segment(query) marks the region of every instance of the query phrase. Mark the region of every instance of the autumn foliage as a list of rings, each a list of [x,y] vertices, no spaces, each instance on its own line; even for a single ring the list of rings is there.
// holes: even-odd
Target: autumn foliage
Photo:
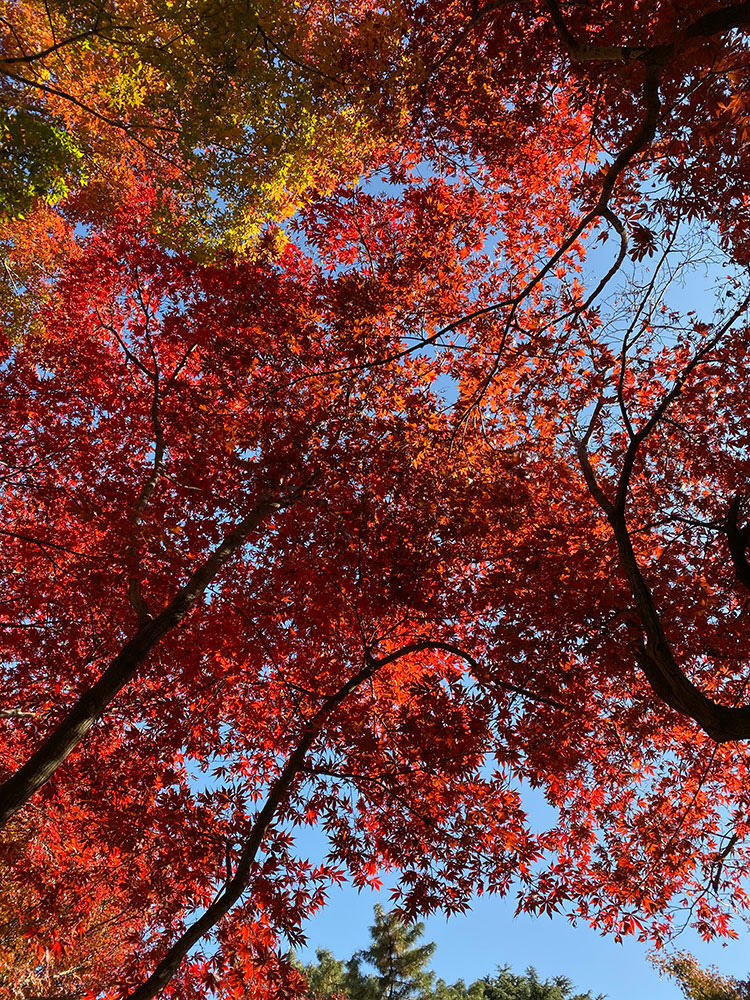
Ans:
[[[337,880],[375,884],[383,871],[398,872],[402,913],[463,910],[474,892],[518,892],[524,910],[565,910],[608,932],[663,940],[676,913],[708,935],[731,933],[731,916],[747,906],[750,703],[747,643],[750,506],[746,389],[748,357],[748,4],[502,0],[485,4],[431,3],[258,4],[7,4],[2,23],[2,188],[7,252],[2,370],[1,817],[8,826],[0,863],[10,888],[0,911],[0,981],[61,996],[116,998],[268,996],[304,988],[283,952]],[[541,788],[558,817],[549,830],[532,829],[523,807],[527,788]],[[318,829],[330,845],[324,859],[307,860],[300,831]]]

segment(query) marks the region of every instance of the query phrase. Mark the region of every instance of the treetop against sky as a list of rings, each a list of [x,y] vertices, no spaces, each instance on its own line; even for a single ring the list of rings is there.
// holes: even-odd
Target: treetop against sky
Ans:
[[[528,912],[570,911],[603,932],[661,940],[686,916],[704,936],[727,934],[747,903],[749,702],[747,636],[750,528],[747,406],[748,208],[747,70],[750,3],[580,2],[220,4],[186,3],[6,3],[0,23],[0,182],[4,221],[0,598],[3,912],[1,974],[15,994],[114,998],[270,996],[303,988],[285,953],[333,883],[374,884],[383,870],[399,873],[395,897],[404,914],[463,911],[475,892],[517,893]],[[523,787],[542,789],[558,820],[539,831],[524,811]],[[322,864],[295,850],[295,830],[319,828],[331,846]]]

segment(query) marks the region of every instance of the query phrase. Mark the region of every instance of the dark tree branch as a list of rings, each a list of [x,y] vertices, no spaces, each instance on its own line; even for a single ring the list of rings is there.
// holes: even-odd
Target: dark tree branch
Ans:
[[[623,464],[618,484],[615,508],[624,513],[632,472],[641,446],[665,415],[667,411],[680,395],[684,386],[694,371],[718,345],[737,320],[750,307],[750,293],[718,329],[693,356],[677,378],[669,392],[665,394],[648,419],[637,432],[633,433],[623,460]]]
[[[15,57],[6,57],[0,58],[0,66],[11,65],[20,63],[29,64],[43,58],[77,42],[100,36],[101,33],[99,29],[94,27],[65,39],[58,41],[44,49],[37,52]]]
[[[404,647],[395,654],[384,657],[380,664],[385,665],[395,659],[399,658],[406,653],[419,652],[430,650],[440,650],[448,652],[464,660],[470,668],[473,676],[481,683],[498,687],[533,701],[544,704],[567,712],[570,708],[562,703],[538,694],[524,687],[492,677],[487,668],[482,666],[473,656],[456,644],[437,640],[424,640],[412,643]]]
[[[98,112],[96,109],[54,86],[22,76],[0,66],[0,76],[4,76],[19,84],[37,89],[44,93],[53,95],[67,101],[103,123],[124,132],[130,139],[146,151],[149,155],[153,155],[174,167],[178,167],[182,173],[187,173],[186,169],[166,155],[137,136],[133,126]],[[169,132],[177,132],[174,128],[156,125],[149,125],[150,131]]]
[[[737,580],[750,590],[750,564],[747,558],[747,549],[750,544],[750,533],[747,527],[741,528],[739,524],[739,519],[744,496],[737,492],[730,505],[721,529],[726,535]]]
[[[0,829],[48,781],[103,714],[111,702],[132,679],[158,643],[182,621],[223,567],[242,547],[254,530],[275,513],[292,503],[310,483],[293,494],[276,500],[263,499],[241,520],[212,553],[193,573],[188,581],[160,614],[139,628],[135,636],[128,640],[97,681],[81,694],[73,707],[27,762],[0,786]]]
[[[557,0],[544,0],[561,43],[572,60],[578,62],[625,62],[630,61],[653,62],[666,62],[680,50],[678,42],[651,46],[611,45],[590,45],[580,43],[568,27]],[[684,39],[705,38],[750,26],[750,2],[745,2],[711,12],[697,19],[682,32]]]

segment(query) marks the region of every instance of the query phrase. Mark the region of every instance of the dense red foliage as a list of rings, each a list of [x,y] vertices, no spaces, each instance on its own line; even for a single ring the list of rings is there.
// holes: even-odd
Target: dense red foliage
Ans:
[[[151,225],[156,196],[147,181],[111,221],[79,239],[79,252],[56,282],[33,337],[6,344],[3,365],[3,723],[1,803],[11,834],[3,862],[41,917],[22,932],[39,946],[73,955],[92,900],[118,900],[109,977],[93,966],[80,977],[81,996],[259,996],[299,985],[276,953],[323,900],[326,885],[348,875],[359,885],[397,868],[404,911],[464,908],[472,892],[519,889],[522,908],[565,908],[616,934],[664,935],[674,909],[687,909],[704,934],[727,932],[729,913],[746,905],[750,712],[746,690],[748,561],[747,274],[746,5],[466,3],[404,4],[401,48],[376,60],[383,126],[400,129],[401,152],[383,154],[361,188],[311,200],[294,221],[286,249],[206,268],[160,245]],[[551,831],[528,830],[521,789],[540,786],[560,817]],[[317,868],[295,853],[295,829],[315,824],[330,838],[330,856]],[[372,53],[351,51],[354,78],[366,80]]]

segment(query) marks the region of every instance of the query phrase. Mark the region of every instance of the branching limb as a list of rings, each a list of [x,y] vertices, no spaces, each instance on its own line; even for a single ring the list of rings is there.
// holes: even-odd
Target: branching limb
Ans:
[[[664,417],[697,367],[705,361],[750,303],[749,295],[693,356],[642,426],[634,432],[624,456],[615,499],[610,501],[599,486],[583,441],[577,442],[577,451],[583,474],[591,493],[610,523],[618,549],[620,563],[635,602],[635,608],[646,640],[636,648],[636,659],[654,691],[664,702],[677,711],[694,719],[717,743],[750,738],[750,706],[724,706],[713,701],[702,693],[686,676],[677,662],[668,641],[658,609],[639,565],[626,519],[627,498],[633,470],[640,447]],[[734,537],[737,560],[743,572],[744,539]],[[731,534],[740,507],[738,502],[736,508],[730,508],[726,524]],[[742,554],[738,546],[743,542]]]
[[[151,976],[123,1000],[153,1000],[174,976],[187,952],[226,915],[250,885],[253,864],[265,836],[292,785],[299,775],[316,772],[305,765],[306,756],[316,741],[326,721],[346,700],[353,692],[374,678],[378,671],[406,656],[431,649],[442,649],[462,658],[480,675],[485,673],[475,659],[455,644],[424,640],[407,644],[378,658],[365,649],[363,667],[335,692],[328,696],[318,710],[306,721],[298,743],[270,789],[264,805],[257,817],[247,838],[232,875],[227,880],[222,892],[205,911],[174,943]],[[523,695],[559,708],[564,706],[515,686],[500,683],[505,687]]]
[[[0,58],[0,66],[7,66],[20,63],[29,64],[38,60],[42,59],[51,54],[56,53],[65,48],[80,41],[87,40],[101,35],[100,29],[93,27],[91,28],[62,40],[56,42],[44,49],[36,52],[14,57],[6,57]]]
[[[554,700],[538,694],[518,685],[491,677],[487,668],[482,666],[472,655],[456,644],[437,640],[420,640],[403,647],[395,653],[387,655],[380,660],[379,664],[383,666],[400,658],[405,654],[433,650],[441,650],[452,654],[465,661],[471,670],[473,676],[480,682],[504,689],[528,699],[537,702],[565,711],[569,710],[568,706]]]
[[[677,54],[678,46],[675,42],[656,46],[594,45],[581,44],[568,27],[557,0],[544,0],[560,40],[571,59],[576,62],[592,62],[665,61]],[[745,2],[711,12],[697,19],[685,29],[683,36],[687,39],[711,37],[750,25],[750,2]]]
[[[748,294],[727,319],[693,356],[677,378],[672,387],[663,397],[646,422],[632,436],[623,460],[622,470],[619,479],[615,507],[624,514],[631,476],[640,447],[656,427],[667,411],[680,395],[684,386],[694,372],[707,358],[750,305],[750,294]]]

